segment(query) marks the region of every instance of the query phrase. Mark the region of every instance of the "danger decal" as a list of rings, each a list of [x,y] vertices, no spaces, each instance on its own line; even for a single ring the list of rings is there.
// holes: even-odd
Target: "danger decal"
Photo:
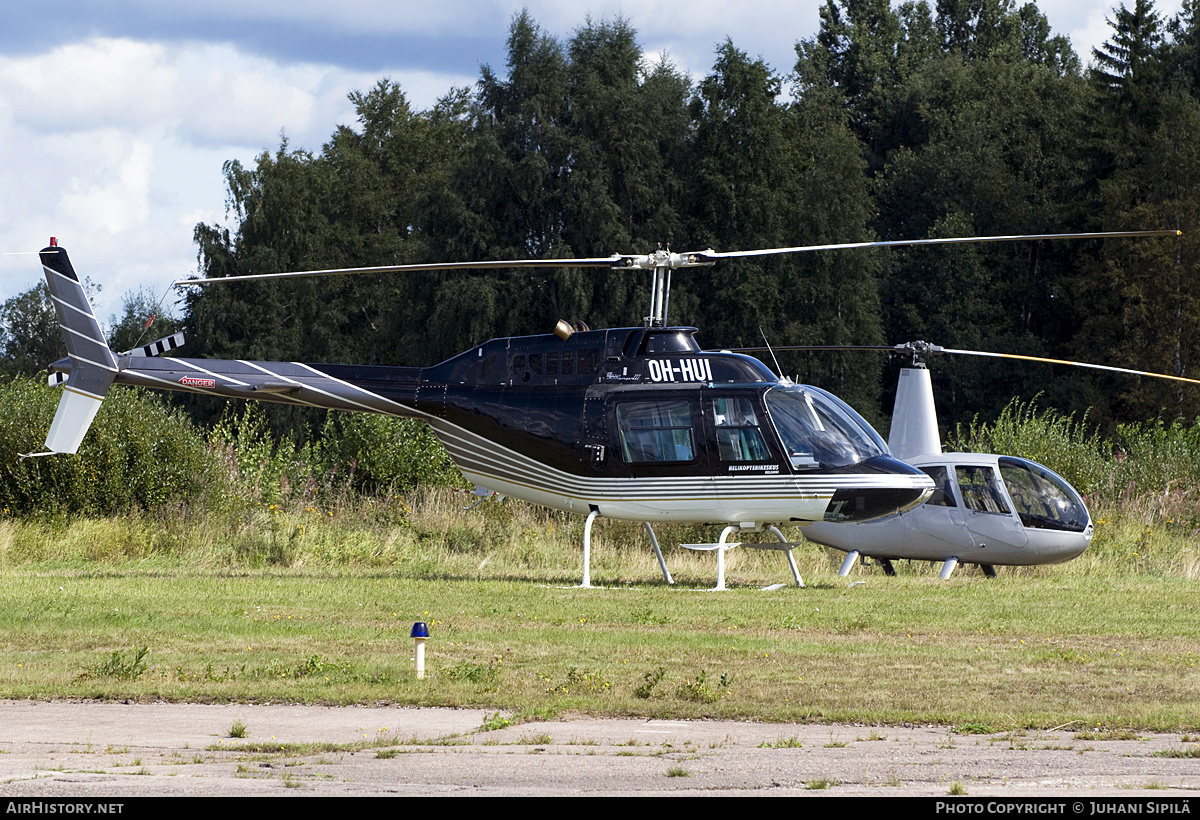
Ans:
[[[215,387],[215,380],[206,378],[182,377],[184,378],[179,379],[179,383],[185,386],[209,388]]]

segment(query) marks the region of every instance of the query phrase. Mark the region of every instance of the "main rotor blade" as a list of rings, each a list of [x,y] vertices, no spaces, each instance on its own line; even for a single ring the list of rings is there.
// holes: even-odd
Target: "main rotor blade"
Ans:
[[[709,250],[680,254],[660,251],[649,255],[614,254],[608,257],[569,259],[536,259],[433,263],[364,267],[274,273],[212,278],[196,278],[174,281],[173,286],[203,285],[218,282],[230,282],[368,273],[413,272],[453,270],[514,268],[602,267],[629,269],[679,268],[711,265],[720,260],[816,251],[930,245],[1051,240],[1181,236],[1181,230],[1163,231],[1132,231],[940,238],[832,244],[724,252]]]
[[[946,348],[942,351],[947,353],[1011,359],[1081,367],[1133,375],[1151,377],[1195,384],[1200,384],[1200,380],[1184,377],[1145,371],[1094,364],[1090,363],[1024,355],[964,350]]]
[[[372,273],[412,272],[474,269],[515,268],[612,267],[620,265],[625,257],[615,255],[610,257],[573,259],[537,259],[413,264],[302,271],[210,278],[194,278],[174,281],[173,286],[202,285],[217,282],[237,282],[272,279],[286,279],[319,276]]]
[[[1084,362],[1026,355],[944,348],[920,342],[893,346],[871,345],[815,345],[727,348],[732,353],[752,353],[770,351],[886,351],[899,354],[916,354],[924,356],[946,354],[956,354],[1009,359],[1079,367],[1133,375],[1165,379],[1194,384],[1200,384],[1200,379],[1196,379],[1153,372],[1095,364]]]
[[[886,345],[816,345],[776,346],[767,346],[731,348],[720,348],[722,350],[734,353],[745,353],[777,351],[877,351],[904,352],[899,347]]]
[[[1182,232],[1177,230],[1161,230],[1157,231],[1135,231],[1018,235],[921,239],[832,244],[726,252],[704,251],[685,254],[709,261],[780,254],[818,251],[927,245],[938,245],[1046,240],[1065,240],[1146,237],[1182,236]]]

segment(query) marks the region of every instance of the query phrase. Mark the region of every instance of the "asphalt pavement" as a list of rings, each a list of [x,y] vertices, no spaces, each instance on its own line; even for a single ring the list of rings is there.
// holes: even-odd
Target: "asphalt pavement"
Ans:
[[[843,795],[940,797],[956,791],[972,796],[1118,798],[1126,801],[1171,800],[1200,794],[1200,746],[1196,738],[1174,734],[1078,734],[1073,727],[1008,734],[958,734],[945,727],[901,727],[598,718],[582,717],[483,730],[495,713],[466,709],[261,705],[0,701],[0,797],[275,796],[428,795],[457,796],[616,795]],[[246,727],[245,738],[229,737],[236,722]]]

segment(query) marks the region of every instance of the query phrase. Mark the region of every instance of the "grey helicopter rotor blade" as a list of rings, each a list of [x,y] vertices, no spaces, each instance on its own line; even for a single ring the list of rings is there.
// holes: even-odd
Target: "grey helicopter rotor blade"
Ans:
[[[885,351],[922,357],[930,355],[956,354],[1008,359],[1079,367],[1132,375],[1164,379],[1200,385],[1200,380],[1191,378],[1147,371],[1103,365],[1085,362],[1027,355],[946,348],[922,342],[916,342],[892,346],[882,345],[814,345],[726,348],[729,352],[742,353],[793,351]]]
[[[193,278],[173,281],[173,286],[203,285],[218,282],[238,282],[273,279],[290,279],[307,277],[375,273],[414,272],[477,269],[519,268],[604,267],[624,267],[624,260],[630,258],[615,255],[610,257],[588,258],[504,260],[473,262],[428,263],[331,269],[275,273],[209,278]]]
[[[651,254],[614,254],[608,257],[549,259],[504,260],[410,264],[271,273],[211,278],[190,278],[172,282],[175,287],[209,284],[215,282],[231,282],[369,273],[415,272],[482,269],[519,268],[604,267],[619,269],[632,269],[681,268],[713,265],[719,260],[817,251],[910,246],[1070,239],[1152,237],[1180,236],[1183,232],[1176,230],[1130,231],[941,238],[831,244],[761,249],[745,251],[717,252],[711,249],[696,252],[676,253],[661,250]]]
[[[1200,384],[1200,379],[1194,379],[1185,377],[1146,371],[1095,364],[1083,362],[1025,355],[987,352],[945,348],[939,352],[987,357],[1012,359],[1028,361],[1073,366],[1125,374],[1165,379],[1194,384]]]
[[[1183,232],[1176,230],[1158,230],[1154,231],[1126,231],[994,236],[959,237],[848,243],[802,246],[727,252],[704,251],[688,253],[682,256],[698,258],[711,263],[721,259],[749,258],[759,256],[829,250],[843,250],[863,248],[879,248],[909,246],[1049,240],[1065,240],[1181,236]]]

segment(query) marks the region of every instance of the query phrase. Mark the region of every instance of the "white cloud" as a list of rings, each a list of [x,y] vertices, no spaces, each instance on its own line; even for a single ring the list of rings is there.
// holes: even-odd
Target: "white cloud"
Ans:
[[[234,158],[251,165],[257,153],[277,147],[282,129],[293,147],[318,151],[339,123],[352,123],[355,114],[346,94],[372,86],[379,77],[314,63],[282,65],[223,44],[192,42],[173,47],[124,39],[95,38],[26,57],[0,57],[0,191],[0,253],[38,249],[54,234],[70,250],[79,272],[105,285],[96,311],[101,317],[118,311],[122,295],[145,284],[158,292],[170,280],[195,272],[194,224],[224,222],[223,161]],[[475,77],[441,75],[434,72],[405,72],[393,77],[406,88],[415,107],[426,107],[454,84],[469,84]],[[0,257],[0,301],[35,285],[40,273],[35,257]]]
[[[149,197],[151,177],[154,170],[152,145],[142,140],[126,143],[126,135],[111,130],[88,137],[71,139],[72,147],[76,148],[81,144],[94,143],[94,149],[86,159],[87,168],[77,169],[77,175],[70,178],[55,213],[65,222],[89,225],[114,235],[144,225],[150,213]]]

